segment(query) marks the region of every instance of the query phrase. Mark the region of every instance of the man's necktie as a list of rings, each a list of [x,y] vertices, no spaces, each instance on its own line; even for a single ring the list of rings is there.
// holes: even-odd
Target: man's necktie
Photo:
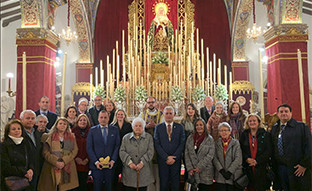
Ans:
[[[107,127],[102,127],[102,134],[104,141],[105,144],[107,144]]]
[[[283,135],[283,132],[285,128],[285,125],[281,125],[281,129],[280,133],[278,137],[278,143],[277,144],[278,148],[278,152],[280,156],[284,155],[283,148],[283,139],[282,141],[283,137],[282,139]]]
[[[172,128],[170,124],[168,124],[167,126],[168,136],[170,142],[171,140],[171,138]]]

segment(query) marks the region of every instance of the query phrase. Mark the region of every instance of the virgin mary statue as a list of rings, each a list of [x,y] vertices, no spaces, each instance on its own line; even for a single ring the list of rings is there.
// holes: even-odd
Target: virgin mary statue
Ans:
[[[155,17],[152,21],[149,30],[148,34],[149,42],[150,47],[152,47],[152,51],[166,51],[168,50],[168,46],[172,44],[171,42],[173,34],[174,34],[173,26],[167,15],[168,11],[168,7],[165,3],[161,2],[155,5],[155,13],[156,13]]]

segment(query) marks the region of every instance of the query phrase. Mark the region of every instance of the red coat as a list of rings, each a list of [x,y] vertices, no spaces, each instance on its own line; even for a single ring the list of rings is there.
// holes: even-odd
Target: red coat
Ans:
[[[87,127],[86,131],[85,132],[84,136],[82,136],[81,131],[82,130],[78,127],[76,127],[72,129],[72,131],[75,135],[78,148],[78,153],[76,157],[83,159],[81,160],[85,160],[87,157],[88,159],[89,160],[86,148],[87,146],[87,138],[90,127]],[[80,165],[76,163],[77,169],[77,171],[84,172],[88,172],[89,170],[89,163],[88,163],[85,165]]]

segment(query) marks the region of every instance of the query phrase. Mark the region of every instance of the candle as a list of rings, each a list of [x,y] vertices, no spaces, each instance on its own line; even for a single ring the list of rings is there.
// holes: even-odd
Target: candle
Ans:
[[[23,110],[26,110],[26,105],[27,107],[26,103],[27,99],[26,100],[27,93],[26,95],[27,91],[26,82],[27,78],[25,77],[27,77],[26,72],[26,54],[27,53],[23,52],[23,57],[22,55],[23,59],[22,65],[23,71]]]
[[[229,83],[230,87],[229,96],[229,100],[230,102],[233,98],[232,93],[232,72],[229,72]]]
[[[298,64],[299,80],[300,96],[301,108],[301,112],[302,122],[305,123],[306,123],[306,117],[305,108],[304,91],[303,76],[302,63],[301,52],[298,48],[297,52],[298,60]]]
[[[216,83],[216,55],[214,52],[213,57],[213,89],[215,89]]]
[[[209,61],[209,70],[210,84],[210,95],[213,95],[213,88],[212,73],[212,61]]]
[[[113,58],[112,56],[113,60],[112,64],[113,70],[112,80],[115,80],[115,49],[113,49]]]
[[[98,85],[98,69],[99,68],[95,67],[95,82],[96,88]]]
[[[100,61],[100,71],[99,69],[100,73],[100,83],[103,88],[104,84],[104,77],[103,74],[105,73],[102,73],[103,68],[103,64],[101,59]]]
[[[11,78],[7,79],[9,80],[8,86],[9,92],[11,89]]]
[[[92,93],[93,87],[92,89],[93,85],[93,77],[91,73],[90,76],[90,102],[92,99]]]
[[[258,50],[259,58],[259,71],[260,81],[259,79],[260,83],[259,81],[260,85],[260,105],[261,103],[260,107],[261,111],[260,110],[261,114],[261,120],[264,121],[264,103],[263,88],[263,78],[262,65],[261,52],[262,51]]]
[[[224,65],[224,84],[226,89],[228,89],[227,86],[227,67],[228,66]]]
[[[61,97],[61,116],[63,117],[65,113],[64,114],[65,109],[64,111],[65,101],[65,87],[66,71],[67,57],[67,53],[65,53],[64,56],[63,73],[62,71],[62,82]]]
[[[221,59],[218,59],[218,85],[222,84],[221,83]]]

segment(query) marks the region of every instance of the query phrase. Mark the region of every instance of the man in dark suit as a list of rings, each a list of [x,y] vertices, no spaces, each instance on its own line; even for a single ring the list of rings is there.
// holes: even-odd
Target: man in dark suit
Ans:
[[[49,130],[52,128],[57,119],[57,114],[48,110],[49,109],[50,101],[48,97],[46,96],[42,96],[44,97],[41,97],[38,104],[40,108],[39,110],[35,111],[36,116],[40,115],[41,114],[46,115],[48,119],[48,123],[46,128]]]
[[[89,166],[91,170],[91,174],[93,178],[94,190],[97,191],[102,191],[102,184],[105,180],[105,185],[106,191],[112,191],[112,183],[114,171],[113,167],[115,162],[117,159],[120,145],[120,141],[119,132],[118,128],[114,126],[108,125],[109,119],[109,115],[107,111],[101,110],[98,117],[99,125],[93,126],[90,130],[88,134],[87,141],[87,151],[90,161]],[[105,158],[108,156],[111,158],[108,164],[109,168],[103,168],[99,160],[101,157]]]
[[[300,190],[311,191],[311,146],[312,142],[311,137],[311,133],[308,127],[303,123],[299,122],[292,118],[292,113],[291,108],[288,104],[283,104],[277,107],[277,115],[279,119],[276,124],[272,128],[271,132],[272,138],[274,155],[274,169],[277,174],[277,180],[275,183],[280,183],[280,189],[285,191]]]
[[[30,159],[34,165],[33,176],[33,180],[32,178],[31,184],[35,190],[37,190],[37,186],[43,163],[44,160],[42,154],[42,146],[41,139],[42,133],[34,129],[35,121],[36,121],[36,117],[35,113],[31,110],[25,110],[21,112],[20,117],[21,121],[23,125],[27,136],[26,135],[26,139],[31,147],[31,150],[32,156]]]
[[[105,110],[105,109],[102,103],[103,101],[101,96],[99,95],[97,96],[95,96],[94,101],[95,105],[88,110],[88,112],[90,120],[91,125],[94,126],[99,124],[98,118],[100,111]]]
[[[210,117],[214,111],[213,98],[209,96],[208,95],[205,99],[205,106],[201,108],[200,109],[200,113],[202,120],[203,118],[206,123],[207,123]]]
[[[164,122],[160,124],[155,127],[154,138],[154,143],[158,156],[158,161],[160,180],[160,191],[167,191],[169,188],[169,183],[171,183],[171,191],[179,191],[179,183],[181,167],[181,159],[182,153],[184,149],[185,139],[184,127],[180,124],[173,122],[174,115],[175,115],[173,107],[169,106],[164,108]]]

